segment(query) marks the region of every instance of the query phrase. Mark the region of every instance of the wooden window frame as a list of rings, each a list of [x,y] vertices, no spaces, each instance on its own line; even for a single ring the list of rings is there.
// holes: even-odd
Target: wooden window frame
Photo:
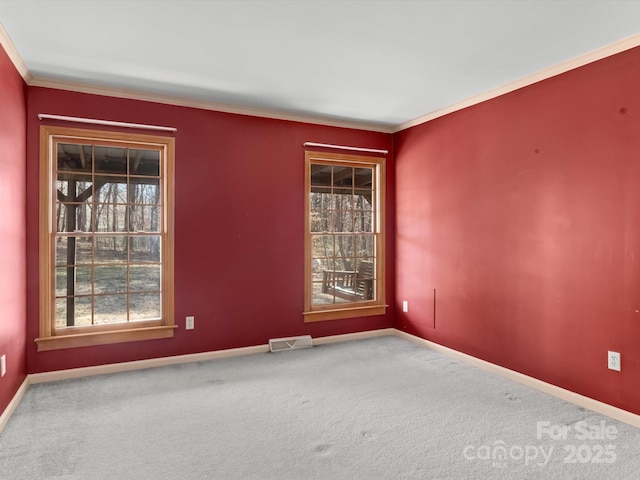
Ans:
[[[173,337],[175,328],[174,319],[174,171],[175,141],[172,137],[48,126],[40,126],[40,227],[39,247],[40,303],[40,314],[39,337],[35,339],[38,351],[42,351]],[[56,289],[55,284],[55,249],[56,227],[55,212],[57,185],[55,171],[56,153],[53,145],[60,140],[71,143],[85,144],[90,143],[131,148],[150,148],[160,150],[162,155],[160,178],[162,218],[159,235],[161,239],[160,263],[161,267],[161,301],[162,315],[160,319],[74,327],[57,328],[55,316]]]
[[[385,230],[386,221],[385,208],[386,191],[385,158],[380,157],[305,151],[305,207],[304,293],[304,309],[303,316],[305,322],[314,322],[379,315],[385,314],[388,306],[385,302]],[[375,299],[368,301],[357,301],[345,303],[322,305],[312,305],[313,284],[311,214],[310,200],[311,186],[311,164],[318,164],[373,168],[375,172],[375,182],[374,191],[376,195],[374,231],[375,241]]]

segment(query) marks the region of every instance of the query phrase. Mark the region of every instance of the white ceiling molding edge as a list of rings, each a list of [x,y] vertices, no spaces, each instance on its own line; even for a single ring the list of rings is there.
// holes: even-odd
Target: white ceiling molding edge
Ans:
[[[633,48],[640,45],[640,33],[629,37],[566,61],[496,88],[449,106],[424,115],[404,123],[393,129],[394,133],[428,122],[437,118],[511,92],[580,67]]]
[[[0,43],[9,57],[16,69],[27,84],[32,80],[32,76],[22,58],[18,52],[14,44],[3,25],[0,21]]]
[[[332,120],[324,118],[291,114],[280,112],[239,107],[211,102],[194,100],[128,90],[95,86],[73,82],[67,82],[51,79],[33,77],[1,22],[0,23],[0,44],[4,49],[18,72],[29,86],[41,87],[106,96],[144,101],[228,113],[281,120],[344,128],[349,128],[391,134],[393,129],[373,125],[366,123]]]
[[[120,98],[131,99],[220,112],[281,120],[344,128],[348,128],[392,134],[394,129],[372,125],[368,123],[362,123],[334,120],[318,117],[298,115],[275,111],[255,109],[215,103],[202,100],[197,100],[123,89],[89,85],[43,78],[34,78],[27,84],[31,86],[48,88]]]

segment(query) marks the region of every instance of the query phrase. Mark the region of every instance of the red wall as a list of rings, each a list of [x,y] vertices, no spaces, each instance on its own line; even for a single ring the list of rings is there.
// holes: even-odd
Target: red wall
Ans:
[[[38,336],[38,196],[29,196],[27,207],[28,215],[28,364],[30,373],[263,344],[270,338],[307,334],[316,337],[393,327],[393,308],[384,316],[303,324],[304,156],[303,141],[391,149],[392,137],[387,134],[268,119],[34,87],[28,89],[28,186],[31,192],[38,190],[38,157],[39,113],[66,115],[177,127],[176,142],[175,275],[175,315],[178,328],[173,339],[157,340],[38,353],[33,339]],[[394,186],[392,155],[388,157],[388,265],[393,266]],[[184,331],[184,317],[195,315],[195,331]],[[387,289],[389,297],[393,297],[393,268],[388,268]]]
[[[26,165],[26,85],[0,45],[0,298],[0,355],[5,354],[7,358],[7,374],[0,379],[0,415],[4,410],[26,377],[26,249],[25,245]]]
[[[397,190],[396,299],[410,301],[409,313],[397,313],[398,328],[472,355],[636,413],[640,413],[640,99],[640,49],[636,48],[500,97],[395,134]],[[622,352],[622,373],[607,370],[607,349]],[[434,288],[437,297],[434,323]]]

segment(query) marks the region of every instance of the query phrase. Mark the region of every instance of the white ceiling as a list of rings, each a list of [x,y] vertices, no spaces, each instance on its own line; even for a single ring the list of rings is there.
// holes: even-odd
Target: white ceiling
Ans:
[[[592,0],[510,0],[413,1],[395,0],[258,0],[162,1],[140,0],[0,0],[0,20],[33,77],[39,81],[71,81],[85,85],[117,88],[297,116],[302,115],[322,121],[352,122],[391,130],[404,123],[631,36],[640,32],[640,1]]]

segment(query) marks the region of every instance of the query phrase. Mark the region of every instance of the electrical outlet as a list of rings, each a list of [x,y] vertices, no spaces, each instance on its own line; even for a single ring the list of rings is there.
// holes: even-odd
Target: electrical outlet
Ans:
[[[608,367],[609,369],[617,371],[621,371],[621,354],[618,352],[608,351]]]
[[[409,308],[408,301],[403,301],[402,304],[402,311],[404,312],[408,312],[409,310]]]
[[[194,316],[187,316],[186,319],[185,329],[188,330],[194,329]]]
[[[6,374],[6,355],[2,355],[1,357],[0,355],[0,377],[4,377]]]

